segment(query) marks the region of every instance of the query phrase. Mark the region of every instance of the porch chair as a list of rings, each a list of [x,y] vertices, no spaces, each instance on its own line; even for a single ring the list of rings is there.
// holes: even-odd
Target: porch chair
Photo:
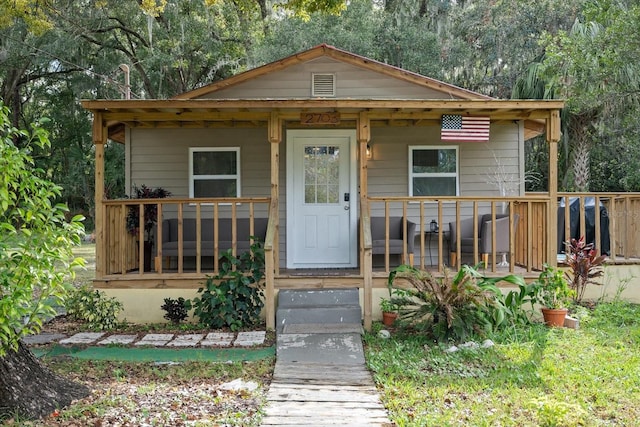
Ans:
[[[389,217],[389,255],[401,255],[401,263],[405,263],[404,254],[403,217]],[[385,245],[385,217],[370,217],[372,244],[372,255],[384,255],[386,250]],[[414,254],[416,227],[416,223],[406,220],[407,234],[406,238],[407,246],[407,251],[409,258],[409,264],[413,266],[414,258]]]
[[[503,255],[509,253],[511,235],[515,235],[519,218],[519,214],[514,214],[513,225],[513,231],[509,232],[509,215],[507,214],[496,215],[496,255]],[[480,243],[480,251],[485,266],[488,266],[489,256],[492,252],[492,225],[491,214],[483,215]]]
[[[478,217],[478,234],[477,239],[473,234],[473,218],[468,218],[460,220],[460,238],[461,254],[469,253],[473,254],[476,244],[485,266],[488,266],[489,255],[492,253],[492,214],[485,214]],[[510,240],[510,236],[516,231],[519,215],[514,214],[514,227],[513,233],[509,231],[509,214],[496,214],[496,254],[505,254],[509,252]],[[449,222],[451,254],[450,252],[450,259],[451,267],[457,265],[457,239],[458,231],[456,227],[456,222]]]

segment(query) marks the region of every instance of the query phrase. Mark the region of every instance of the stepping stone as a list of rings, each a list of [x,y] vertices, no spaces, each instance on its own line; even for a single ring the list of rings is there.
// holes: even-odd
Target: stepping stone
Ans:
[[[200,347],[230,347],[236,335],[232,333],[218,333],[214,332],[212,333],[208,333],[204,339],[200,343]]]
[[[92,332],[82,332],[74,335],[68,338],[59,341],[60,344],[89,344],[93,343],[103,336],[106,333]]]
[[[266,336],[266,331],[252,331],[248,332],[239,332],[233,346],[249,347],[263,344],[265,340]]]
[[[58,333],[42,333],[35,335],[30,335],[23,338],[22,341],[27,345],[31,345],[48,344],[57,341],[61,339],[67,338],[67,335],[62,334]]]
[[[204,334],[187,334],[185,335],[179,335],[173,340],[167,344],[167,346],[180,347],[194,347],[204,338]]]
[[[172,340],[174,336],[173,334],[146,334],[142,339],[133,345],[140,346],[156,346],[160,347],[165,346],[168,342]]]
[[[99,345],[113,345],[111,344],[120,345],[126,345],[130,344],[135,341],[139,337],[136,335],[132,335],[114,334],[98,342]]]

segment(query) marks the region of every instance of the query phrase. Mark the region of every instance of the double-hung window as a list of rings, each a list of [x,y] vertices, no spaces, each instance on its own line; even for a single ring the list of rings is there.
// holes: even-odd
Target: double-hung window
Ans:
[[[189,191],[190,197],[240,197],[240,147],[226,147],[204,148],[190,148],[189,153],[189,166],[190,186]]]
[[[409,146],[409,192],[410,196],[454,196],[458,195],[458,146]]]

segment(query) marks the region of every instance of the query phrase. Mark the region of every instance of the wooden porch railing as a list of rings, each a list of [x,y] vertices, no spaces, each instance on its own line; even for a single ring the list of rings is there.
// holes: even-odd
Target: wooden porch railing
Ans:
[[[369,203],[367,197],[360,197],[360,235],[361,240],[360,244],[361,248],[360,268],[363,279],[363,290],[364,312],[363,320],[365,330],[370,331],[372,324],[373,294],[373,280],[372,249],[372,241]]]
[[[275,331],[275,278],[279,273],[279,267],[278,232],[279,228],[278,223],[278,201],[272,199],[269,210],[269,218],[264,246],[265,254],[265,311],[266,327]]]
[[[568,241],[570,237],[575,237],[585,236],[588,242],[594,242],[596,250],[601,254],[608,255],[612,262],[632,262],[640,260],[640,193],[559,193],[559,228],[563,233],[564,241]]]
[[[403,219],[404,252],[402,258],[409,259],[407,235],[407,220],[416,223],[417,232],[414,265],[423,269],[427,267],[442,271],[445,265],[460,269],[462,258],[460,232],[456,242],[452,242],[449,227],[450,222],[460,228],[460,222],[466,218],[473,218],[474,227],[473,234],[478,240],[480,236],[479,220],[482,215],[489,213],[494,220],[498,214],[509,213],[510,232],[509,249],[507,253],[508,271],[514,272],[516,265],[529,271],[540,270],[548,258],[546,229],[548,202],[548,197],[526,197],[509,198],[499,197],[369,197],[371,217],[380,216],[387,218],[400,215]],[[496,251],[496,221],[492,221],[492,251],[488,255],[489,270],[496,273],[498,264],[502,259],[502,254]],[[479,264],[482,258],[477,244],[472,254],[468,255],[466,263]],[[390,255],[387,246],[384,256],[384,271],[390,271]],[[437,231],[431,231],[431,221],[437,222]],[[388,228],[385,239],[389,239]]]
[[[559,193],[558,201],[551,205],[547,193],[530,193],[523,197],[368,197],[370,218],[384,217],[387,225],[385,232],[386,250],[383,256],[384,270],[388,272],[391,266],[391,255],[389,251],[388,217],[403,217],[403,237],[407,234],[407,220],[417,223],[417,231],[414,254],[416,267],[437,269],[440,273],[445,264],[458,269],[461,263],[460,241],[451,242],[449,224],[456,224],[459,230],[461,220],[473,217],[474,229],[473,234],[477,239],[480,235],[478,220],[483,214],[497,215],[505,212],[509,213],[510,230],[517,224],[510,240],[510,247],[507,253],[508,271],[514,272],[516,267],[527,272],[540,271],[545,263],[561,261],[566,242],[572,237],[585,236],[588,241],[593,241],[597,250],[608,256],[611,262],[640,262],[640,193]],[[489,255],[488,270],[495,272],[502,255],[494,249]],[[467,254],[466,263],[477,265],[482,259],[477,246],[472,254]],[[548,217],[557,222],[557,235],[551,235]],[[409,243],[405,238],[402,259],[409,260]],[[496,248],[496,222],[492,221],[492,248]],[[437,232],[431,232],[430,223],[435,220],[438,226]],[[449,256],[451,248],[455,248],[453,266]],[[549,247],[556,247],[557,251],[550,251]]]
[[[205,271],[214,274],[218,272],[220,255],[224,251],[220,247],[218,238],[221,219],[228,218],[231,228],[231,251],[236,255],[238,246],[237,229],[238,219],[247,218],[249,223],[249,235],[253,236],[256,218],[268,218],[270,198],[235,198],[187,199],[169,198],[167,199],[132,199],[110,200],[103,202],[104,219],[103,265],[98,265],[96,273],[98,278],[106,275],[127,274],[136,270],[139,275],[145,274],[144,256],[151,256],[151,268],[158,274],[182,275],[190,273],[200,274]],[[144,224],[144,208],[148,205],[154,205],[157,209],[156,223],[152,231],[155,247],[137,244],[145,241],[145,231],[141,226],[135,235],[127,229],[126,220],[132,207],[137,206],[139,213],[139,224]],[[178,226],[177,267],[168,272],[163,263],[163,219],[177,219]],[[184,222],[187,218],[195,220],[196,234],[194,267],[187,269],[184,263]],[[209,220],[213,228],[213,249],[211,253],[203,252],[202,224]],[[210,265],[203,265],[202,260],[204,256],[212,257]],[[277,261],[277,250],[275,256]]]

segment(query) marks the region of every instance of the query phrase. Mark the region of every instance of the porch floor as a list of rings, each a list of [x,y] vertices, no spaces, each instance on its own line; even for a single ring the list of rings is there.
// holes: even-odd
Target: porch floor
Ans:
[[[332,269],[328,268],[308,269],[291,269],[281,268],[275,278],[280,279],[330,278],[363,279],[362,275],[359,268]],[[214,275],[214,269],[202,269],[198,274],[195,269],[189,269],[185,268],[181,274],[176,268],[163,268],[162,273],[154,271],[150,271],[140,274],[137,269],[129,271],[125,274],[115,274],[104,277],[105,279],[112,280],[118,280],[118,278],[129,280],[139,277],[141,279],[149,279],[154,277],[171,278],[176,278],[180,276],[187,278],[204,277]],[[480,269],[480,272],[484,274],[488,277],[503,276],[509,274],[509,267],[496,266],[495,271],[491,269]],[[526,278],[535,277],[539,276],[539,271],[527,272],[526,268],[515,265],[513,274],[520,275]],[[377,279],[382,278],[388,278],[389,272],[383,267],[374,267],[372,273],[373,278]],[[426,266],[425,269],[436,276],[440,275],[436,266]],[[398,266],[390,266],[391,270]]]

